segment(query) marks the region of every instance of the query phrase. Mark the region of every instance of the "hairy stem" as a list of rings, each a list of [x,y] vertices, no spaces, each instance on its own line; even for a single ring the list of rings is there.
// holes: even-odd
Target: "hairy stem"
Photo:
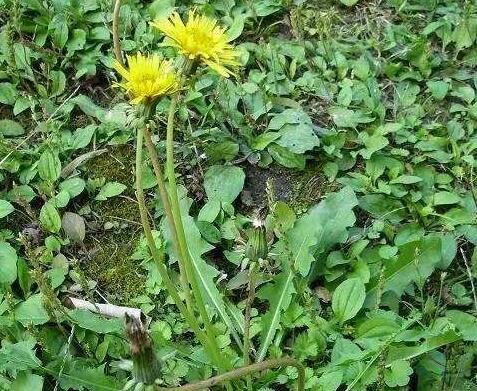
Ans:
[[[251,312],[252,304],[254,300],[255,296],[255,272],[254,263],[252,263],[250,267],[249,276],[248,294],[245,311],[244,337],[243,342],[243,357],[244,365],[246,366],[250,364],[250,354],[249,356],[250,348],[250,330]],[[252,387],[252,380],[250,374],[247,378],[247,387],[249,391],[251,391]]]
[[[169,111],[167,124],[166,147],[166,154],[167,158],[166,165],[166,171],[169,187],[169,192],[173,216],[176,226],[179,245],[183,256],[187,277],[192,289],[193,296],[198,310],[204,324],[210,344],[220,364],[219,368],[223,370],[227,370],[231,368],[230,363],[222,358],[217,344],[215,331],[207,313],[195,272],[192,260],[187,244],[180,208],[175,174],[173,150],[174,120],[178,97],[177,93],[172,98]]]
[[[123,67],[124,65],[122,55],[120,42],[119,35],[119,17],[121,5],[121,0],[116,0],[115,3],[113,13],[112,27],[113,43],[114,53],[117,60]]]
[[[141,221],[148,246],[152,256],[158,267],[159,273],[168,292],[181,314],[185,319],[201,343],[208,352],[212,350],[208,339],[206,335],[201,329],[195,317],[187,308],[181,299],[177,290],[170,278],[168,274],[167,269],[163,262],[155,244],[148,218],[142,186],[142,163],[143,159],[142,155],[143,143],[143,129],[139,126],[137,133],[136,158],[136,195],[139,207]],[[214,362],[217,366],[217,360],[214,355],[210,355]]]
[[[298,391],[304,391],[305,375],[305,367],[296,359],[289,357],[282,357],[284,358],[273,359],[250,365],[239,368],[197,383],[188,384],[183,386],[168,388],[156,387],[156,391],[192,391],[205,390],[215,385],[238,378],[242,378],[256,372],[259,372],[268,369],[279,367],[294,366],[298,371]]]
[[[180,273],[180,279],[186,302],[189,311],[193,312],[193,308],[191,298],[189,285],[186,274],[184,263],[184,255],[182,254],[178,239],[176,226],[169,198],[162,173],[162,169],[159,160],[158,154],[152,141],[150,134],[146,126],[144,130],[144,136],[149,155],[151,159],[156,180],[158,185],[160,197],[166,214],[167,220],[170,230],[172,242],[177,255]]]

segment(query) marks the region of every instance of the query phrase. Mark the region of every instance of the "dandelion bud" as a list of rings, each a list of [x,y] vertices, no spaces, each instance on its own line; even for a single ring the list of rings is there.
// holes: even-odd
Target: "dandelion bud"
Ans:
[[[260,259],[266,259],[268,252],[268,245],[266,235],[266,231],[262,221],[255,220],[253,224],[253,228],[250,230],[245,252],[246,257],[253,261],[257,261]]]
[[[153,344],[151,339],[141,320],[126,314],[126,331],[130,345],[130,347],[133,363],[133,374],[135,381],[139,384],[143,384],[147,385],[154,384],[155,380],[160,377],[161,364],[154,351]]]

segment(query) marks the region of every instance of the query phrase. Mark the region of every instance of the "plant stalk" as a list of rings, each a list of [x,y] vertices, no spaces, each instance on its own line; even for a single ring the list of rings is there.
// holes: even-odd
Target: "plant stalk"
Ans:
[[[166,171],[169,187],[169,192],[173,216],[177,230],[178,241],[184,261],[187,277],[192,289],[192,293],[205,328],[211,346],[220,363],[219,367],[224,371],[231,369],[230,363],[226,360],[220,358],[220,351],[216,339],[216,333],[207,313],[195,272],[192,260],[187,244],[178,197],[177,185],[175,177],[174,159],[173,152],[174,120],[178,98],[178,94],[175,94],[172,98],[168,114],[166,142]]]
[[[178,258],[181,285],[184,292],[187,307],[192,314],[194,312],[190,293],[190,289],[185,269],[184,260],[184,256],[181,250],[178,239],[176,226],[172,211],[171,205],[162,173],[162,169],[159,160],[158,154],[152,141],[150,133],[147,127],[144,130],[144,137],[149,155],[151,159],[156,180],[158,185],[160,197],[166,214],[167,220],[170,230],[172,242]]]
[[[205,390],[215,385],[238,378],[242,378],[256,372],[278,367],[292,366],[298,369],[298,391],[304,391],[305,375],[305,367],[297,360],[291,357],[281,357],[283,358],[274,359],[265,361],[236,369],[220,375],[195,383],[177,387],[168,388],[160,387],[156,387],[156,391],[194,391]]]
[[[210,346],[210,342],[205,333],[200,328],[199,324],[193,314],[187,308],[181,299],[177,290],[169,276],[166,268],[157,250],[151,230],[148,218],[142,186],[142,163],[143,159],[142,155],[143,145],[143,131],[142,127],[138,127],[137,134],[136,157],[136,196],[139,208],[141,221],[148,246],[152,256],[158,267],[160,275],[169,294],[182,315],[185,319],[197,337],[208,353],[215,365],[220,364],[220,357],[212,353],[215,350]]]
[[[119,15],[121,7],[121,0],[116,0],[114,6],[112,23],[113,41],[113,45],[115,56],[118,62],[124,67],[124,64],[122,56],[121,47],[119,36]]]
[[[252,304],[254,300],[255,296],[255,265],[253,262],[250,267],[249,276],[248,294],[245,311],[244,337],[243,344],[243,356],[244,366],[250,365],[250,330],[251,312]],[[247,389],[250,391],[252,390],[252,380],[251,375],[247,375]]]

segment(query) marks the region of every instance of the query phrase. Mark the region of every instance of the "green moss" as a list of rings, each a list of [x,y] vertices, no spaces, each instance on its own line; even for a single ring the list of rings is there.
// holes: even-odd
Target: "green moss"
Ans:
[[[98,286],[105,296],[111,301],[117,304],[129,304],[132,299],[145,292],[145,283],[146,277],[144,271],[139,265],[137,261],[131,259],[131,255],[134,250],[137,241],[139,237],[138,233],[131,235],[130,229],[112,229],[111,231],[103,234],[96,238],[99,242],[96,245],[95,253],[83,266],[84,273],[87,278],[97,281]]]
[[[131,186],[133,185],[134,181],[135,150],[130,146],[126,144],[108,148],[108,152],[102,154],[89,161],[86,166],[88,175],[91,178],[104,178],[108,181],[115,181],[120,182],[128,186],[129,190],[132,190]]]
[[[93,214],[97,219],[98,231],[92,240],[86,244],[88,248],[94,248],[91,256],[82,267],[87,278],[97,281],[101,292],[110,300],[117,304],[129,304],[133,298],[145,292],[145,271],[140,267],[139,262],[130,259],[142,232],[140,218],[133,187],[134,161],[134,149],[127,145],[112,147],[105,153],[91,160],[86,167],[89,179],[104,178],[108,181],[116,181],[127,185],[127,190],[119,197],[114,197],[104,201],[94,201],[90,204]]]

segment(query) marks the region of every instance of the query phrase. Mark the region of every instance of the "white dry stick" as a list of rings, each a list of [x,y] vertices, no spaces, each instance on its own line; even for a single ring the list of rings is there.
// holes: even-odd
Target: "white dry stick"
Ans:
[[[476,288],[475,288],[473,275],[468,263],[465,253],[461,247],[460,251],[465,265],[470,282],[473,295],[474,301],[475,310],[477,311],[477,297]]]
[[[71,329],[69,337],[67,343],[65,347],[65,351],[61,366],[56,380],[54,390],[52,391],[57,391],[60,379],[61,379],[64,369],[69,353],[69,351],[73,337],[75,330],[75,325],[73,325]]]
[[[92,303],[88,301],[71,297],[66,298],[65,306],[76,309],[86,309],[104,316],[111,318],[122,318],[127,314],[130,316],[140,320],[142,316],[142,311],[137,308],[117,306],[112,304],[106,304]]]

